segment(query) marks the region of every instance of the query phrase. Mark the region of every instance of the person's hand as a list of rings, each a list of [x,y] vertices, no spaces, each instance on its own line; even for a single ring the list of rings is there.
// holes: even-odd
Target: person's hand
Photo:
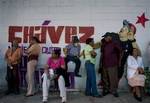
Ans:
[[[50,74],[48,72],[47,77],[49,80],[50,78]]]
[[[26,48],[24,51],[25,54],[28,54],[28,52]]]
[[[63,48],[63,51],[66,58],[67,55],[67,48]]]
[[[12,61],[12,57],[10,55],[7,60],[7,61],[10,65]]]
[[[84,50],[80,53],[80,57],[84,56],[82,57],[85,58]]]
[[[13,69],[12,65],[11,67],[10,65],[10,69]]]
[[[97,54],[96,52],[92,52],[91,54],[92,58],[94,58],[98,55]]]
[[[144,74],[144,72],[143,68],[138,68],[139,74]]]

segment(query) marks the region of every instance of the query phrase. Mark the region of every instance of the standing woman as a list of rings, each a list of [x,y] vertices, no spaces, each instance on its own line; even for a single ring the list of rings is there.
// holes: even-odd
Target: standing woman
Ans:
[[[136,100],[140,101],[141,103],[142,99],[142,90],[144,86],[146,77],[145,78],[144,72],[144,68],[143,64],[142,57],[141,57],[138,55],[139,53],[138,49],[134,48],[132,53],[133,54],[129,56],[127,60],[127,75],[128,83],[132,88],[132,92]]]
[[[83,50],[82,54],[85,60],[85,66],[87,74],[86,85],[85,95],[90,96],[96,97],[100,97],[100,96],[97,90],[96,81],[95,65],[96,61],[96,55],[97,55],[93,48],[94,44],[94,42],[93,38],[88,38],[86,41],[86,45],[84,49]]]
[[[28,57],[27,70],[26,76],[27,86],[27,90],[26,97],[33,96],[35,93],[34,75],[36,67],[38,62],[38,58],[40,53],[41,48],[39,44],[40,42],[36,37],[32,37],[30,44],[30,45],[27,50]]]

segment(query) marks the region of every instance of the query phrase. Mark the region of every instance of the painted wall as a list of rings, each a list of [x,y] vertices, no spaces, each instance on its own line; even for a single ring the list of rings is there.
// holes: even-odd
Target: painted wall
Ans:
[[[148,60],[146,52],[148,43],[150,40],[150,21],[145,22],[145,28],[140,24],[136,24],[137,19],[138,20],[137,16],[141,16],[145,12],[145,17],[150,19],[150,0],[95,0],[0,0],[0,56],[0,85],[2,86],[6,85],[5,79],[4,79],[6,71],[6,65],[4,61],[4,54],[9,44],[10,46],[9,39],[9,26],[22,26],[20,27],[29,26],[42,26],[42,23],[46,20],[52,21],[46,26],[54,26],[56,31],[58,28],[58,26],[75,26],[77,31],[77,35],[80,37],[85,34],[80,33],[79,27],[86,27],[90,26],[94,27],[94,31],[92,37],[94,37],[95,41],[99,41],[102,35],[106,32],[118,32],[122,26],[122,22],[125,18],[136,26],[137,30],[136,36],[137,42],[141,48],[145,66],[149,66]],[[59,42],[55,44],[52,42],[47,32],[46,35],[46,43],[41,45],[46,47],[53,46],[58,46],[63,47],[66,45],[65,41],[65,37],[66,33],[64,28],[61,34]],[[83,79],[76,79],[76,83],[78,88],[84,88],[85,75],[84,62],[83,60],[81,71],[82,76],[83,74]],[[39,66],[42,66],[47,61],[48,54],[41,54],[40,59]],[[16,38],[17,37],[23,38],[23,32],[19,32],[15,33]],[[98,64],[100,54],[97,57],[97,66]],[[22,41],[21,45],[28,45],[28,43],[23,43]],[[36,33],[40,33],[40,30],[35,32]],[[84,44],[81,45],[84,47]],[[98,69],[98,66],[95,67]],[[99,52],[99,50],[96,51]]]

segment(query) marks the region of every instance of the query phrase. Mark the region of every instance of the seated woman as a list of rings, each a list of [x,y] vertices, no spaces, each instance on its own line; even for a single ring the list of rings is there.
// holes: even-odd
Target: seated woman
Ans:
[[[58,84],[60,92],[60,96],[62,99],[62,103],[65,103],[66,101],[66,94],[65,79],[65,73],[66,75],[65,65],[64,58],[63,58],[60,56],[61,52],[61,50],[59,49],[55,49],[55,51],[54,49],[50,58],[49,58],[45,67],[45,69],[44,73],[42,77],[43,77],[43,82],[42,86],[43,90],[43,103],[47,103],[48,95],[49,90],[50,82],[52,79],[56,79],[58,80]]]
[[[138,49],[134,48],[131,55],[129,57],[128,55],[127,64],[127,75],[128,83],[132,88],[132,92],[136,100],[141,101],[142,101],[142,90],[143,88],[141,87],[144,87],[145,81],[146,77],[145,79],[144,73],[144,69],[143,64],[142,57],[141,57],[138,55],[139,53]]]

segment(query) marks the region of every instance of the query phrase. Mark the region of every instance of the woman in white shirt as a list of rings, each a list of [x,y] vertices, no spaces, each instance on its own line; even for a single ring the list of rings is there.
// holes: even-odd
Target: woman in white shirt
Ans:
[[[138,55],[139,53],[138,49],[134,48],[132,53],[133,54],[129,56],[127,60],[127,74],[128,84],[133,88],[132,91],[136,100],[141,101],[142,101],[142,97],[141,93],[142,91],[142,87],[144,87],[145,81],[146,77],[145,79],[144,73],[144,69],[143,64],[142,57],[141,57]]]

